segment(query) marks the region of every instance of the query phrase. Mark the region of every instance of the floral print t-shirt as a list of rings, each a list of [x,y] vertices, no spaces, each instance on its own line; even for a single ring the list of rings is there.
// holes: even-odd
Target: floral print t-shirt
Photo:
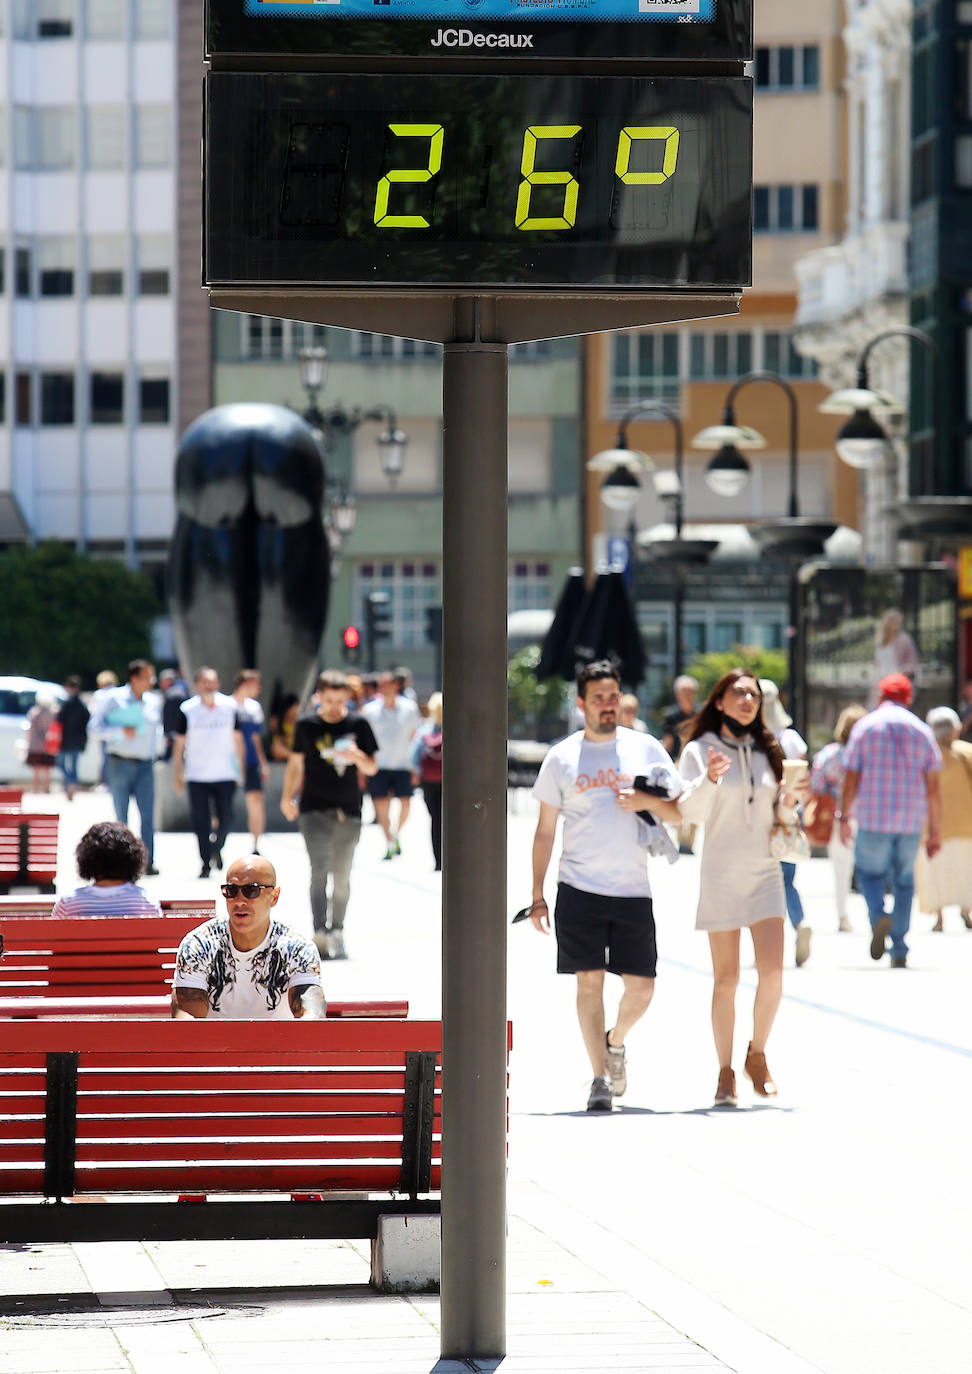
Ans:
[[[181,942],[176,959],[173,985],[206,991],[210,1005],[209,1016],[226,1019],[292,1019],[288,998],[290,988],[321,986],[320,963],[315,946],[279,920],[272,919],[266,937],[260,945],[250,951],[240,951],[233,945],[228,916],[210,920],[189,933]]]

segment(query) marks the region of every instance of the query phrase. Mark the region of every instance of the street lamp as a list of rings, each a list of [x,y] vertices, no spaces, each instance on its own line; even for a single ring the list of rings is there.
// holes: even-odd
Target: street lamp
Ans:
[[[403,472],[408,435],[398,427],[394,410],[384,403],[367,410],[356,406],[349,412],[339,403],[325,411],[318,405],[318,396],[326,381],[329,358],[324,346],[303,348],[298,354],[300,380],[308,398],[302,417],[314,431],[325,455],[331,452],[335,437],[353,433],[363,421],[385,422],[377,438],[381,470],[393,487]],[[353,496],[340,481],[325,475],[325,509],[324,522],[332,558],[332,572],[336,573],[340,565],[340,553],[345,538],[354,530],[356,522],[356,504]]]
[[[710,463],[706,481],[714,491],[728,495],[738,494],[748,477],[749,465],[738,450],[764,448],[767,442],[757,430],[736,424],[734,403],[739,391],[753,383],[770,383],[782,389],[787,397],[789,425],[789,488],[786,517],[774,520],[762,520],[752,523],[751,533],[762,550],[787,561],[789,566],[788,680],[790,711],[802,730],[804,713],[799,668],[800,646],[797,625],[799,614],[798,569],[801,561],[821,555],[826,540],[835,532],[836,523],[800,515],[798,476],[799,449],[797,399],[793,387],[777,372],[762,370],[746,374],[733,384],[727,396],[721,424],[702,430],[692,441],[692,446],[701,449],[718,449],[717,457]]]
[[[667,421],[672,424],[674,433],[674,471],[655,471],[653,462],[645,454],[639,454],[640,470],[652,472],[656,493],[660,498],[672,502],[675,538],[640,541],[655,560],[671,563],[674,572],[673,625],[674,637],[674,677],[682,672],[683,607],[683,581],[681,569],[683,565],[706,563],[718,541],[683,539],[684,501],[684,447],[681,420],[676,412],[659,401],[647,400],[634,405],[621,419],[614,449],[597,454],[587,465],[592,470],[612,469],[601,487],[601,500],[612,509],[633,509],[638,493],[638,479],[624,463],[624,455],[631,455],[627,442],[627,426],[636,418]],[[634,481],[633,498],[625,508],[618,503],[623,492],[630,491]]]

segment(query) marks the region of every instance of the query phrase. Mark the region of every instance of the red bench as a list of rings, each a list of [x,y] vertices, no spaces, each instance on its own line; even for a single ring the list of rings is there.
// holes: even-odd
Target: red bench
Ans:
[[[57,898],[51,896],[25,896],[19,895],[0,895],[0,922],[6,916],[50,916]],[[188,898],[169,899],[163,898],[158,901],[163,915],[193,915],[199,925],[215,916],[215,900],[211,898]],[[134,916],[127,919],[141,919]]]
[[[42,892],[54,892],[57,867],[58,817],[57,813],[33,813],[0,809],[0,893],[9,893],[11,886],[35,886]]]
[[[0,1235],[5,1243],[29,1244],[59,1241],[375,1237],[381,1214],[437,1214],[440,1183],[441,1023],[397,1020],[342,1022],[116,1022],[15,1022],[4,1027],[0,1057]]]
[[[0,786],[0,808],[9,809],[18,809],[22,806],[23,788],[5,786]]]
[[[212,915],[212,907],[200,914],[199,903],[191,903],[188,911],[161,917],[96,917],[6,916],[0,912],[0,1017],[49,1018],[131,1015],[170,1016],[170,985],[177,950],[182,937]],[[327,1017],[405,1017],[409,1003],[400,1000],[328,1002]]]

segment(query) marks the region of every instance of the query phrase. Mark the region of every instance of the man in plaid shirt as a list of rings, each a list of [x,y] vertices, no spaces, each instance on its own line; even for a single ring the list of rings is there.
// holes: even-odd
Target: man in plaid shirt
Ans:
[[[841,840],[845,845],[853,842],[849,818],[852,805],[859,825],[854,858],[859,884],[866,901],[872,930],[870,956],[878,961],[885,953],[887,935],[891,936],[891,967],[905,968],[908,949],[906,942],[914,893],[914,866],[923,830],[929,859],[940,850],[940,787],[941,755],[932,730],[908,709],[912,700],[912,684],[904,674],[894,673],[879,682],[879,705],[853,728],[847,745],[846,771],[838,813]],[[894,904],[890,916],[884,913],[884,892],[890,881]]]

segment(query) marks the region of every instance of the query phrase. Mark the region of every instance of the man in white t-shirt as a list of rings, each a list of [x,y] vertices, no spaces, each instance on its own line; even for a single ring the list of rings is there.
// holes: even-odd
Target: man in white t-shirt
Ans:
[[[323,1019],[326,1007],[321,983],[319,957],[315,945],[270,914],[281,896],[272,863],[256,854],[232,862],[221,890],[226,900],[227,915],[205,922],[183,938],[178,951],[173,978],[172,1013],[174,1018],[269,1019]]]
[[[200,667],[195,676],[196,695],[181,704],[178,729],[173,742],[173,786],[179,794],[188,783],[192,827],[196,835],[202,865],[200,878],[209,878],[211,861],[219,871],[223,868],[222,847],[229,830],[236,779],[244,773],[244,739],[239,727],[238,705],[234,698],[219,692],[220,678],[211,667]],[[212,818],[216,817],[214,831]]]
[[[414,784],[410,749],[420,721],[418,706],[400,693],[398,680],[391,671],[379,673],[378,682],[379,697],[363,705],[360,713],[370,726],[378,745],[377,770],[368,780],[368,792],[374,802],[376,817],[384,833],[386,845],[385,859],[390,860],[401,853],[399,835],[409,815],[411,794]],[[391,818],[391,800],[398,797],[400,809],[397,826],[393,826]]]
[[[564,814],[564,834],[554,917],[558,950],[558,972],[577,975],[577,1016],[594,1074],[587,1110],[608,1110],[626,1088],[625,1036],[647,1010],[653,995],[656,966],[655,928],[648,874],[644,824],[636,813],[647,797],[635,787],[636,779],[651,773],[653,786],[664,786],[672,799],[685,789],[665,748],[651,736],[618,725],[623,694],[615,666],[605,660],[588,665],[578,676],[578,705],[584,720],[584,728],[549,749],[532,790],[541,807],[533,848],[533,903],[529,914],[537,931],[550,933],[550,918],[542,890],[553,847],[558,816]],[[624,990],[613,1028],[605,1033],[604,971],[620,975]],[[677,825],[682,818],[675,803],[658,798],[651,805],[659,817]]]

